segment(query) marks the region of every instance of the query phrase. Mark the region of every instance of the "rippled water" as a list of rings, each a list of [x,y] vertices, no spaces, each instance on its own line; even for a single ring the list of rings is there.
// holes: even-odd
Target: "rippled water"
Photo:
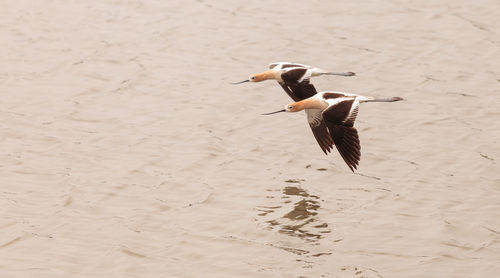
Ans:
[[[208,1],[21,1],[4,1],[0,18],[0,57],[1,131],[0,178],[0,277],[447,277],[499,277],[500,243],[499,112],[500,5],[497,1],[483,0],[463,4],[456,1],[415,2],[295,1],[290,2]],[[315,142],[303,113],[260,114],[279,109],[291,100],[275,82],[227,84],[266,69],[267,63],[287,60],[305,63],[331,70],[356,72],[356,77],[319,77],[313,80],[317,90],[337,90],[373,96],[400,96],[405,102],[362,104],[356,124],[360,136],[362,156],[358,172],[351,173],[336,151],[326,157]]]
[[[294,186],[286,186],[281,193],[283,195],[277,197],[270,195],[265,197],[272,199],[279,198],[280,203],[275,206],[264,206],[257,208],[261,212],[257,215],[262,217],[269,226],[269,230],[277,231],[286,235],[300,238],[311,243],[319,241],[322,237],[322,234],[331,232],[328,228],[328,223],[318,223],[318,219],[317,215],[321,205],[319,197],[314,195],[309,195],[304,189]],[[301,250],[300,253],[308,253],[308,251]],[[297,183],[299,182],[291,180],[288,182]]]

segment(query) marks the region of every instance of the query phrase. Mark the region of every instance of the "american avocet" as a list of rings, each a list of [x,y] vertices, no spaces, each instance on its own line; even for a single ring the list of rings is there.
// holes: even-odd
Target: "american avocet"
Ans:
[[[326,75],[355,76],[355,73],[351,72],[342,72],[338,73],[334,72],[330,72],[319,68],[297,63],[285,62],[277,62],[269,64],[269,70],[261,73],[251,75],[249,79],[234,83],[232,84],[240,84],[246,82],[259,82],[272,79],[276,80],[282,87],[285,91],[294,101],[299,101],[314,96],[317,92],[314,86],[310,82],[310,78],[315,76]],[[333,145],[333,142],[323,122],[318,126],[311,126],[313,134],[320,146],[327,145]],[[309,119],[309,110],[305,110]],[[322,148],[326,155],[326,150],[322,147]]]
[[[355,76],[355,73],[351,72],[331,72],[315,67],[307,65],[288,62],[278,62],[269,64],[269,70],[252,75],[247,79],[240,82],[231,83],[234,84],[239,84],[247,82],[260,82],[266,80],[274,79],[282,86],[285,91],[295,102],[315,95],[317,92],[315,88],[310,82],[310,78],[315,76],[326,75]]]
[[[361,155],[360,150],[360,143],[357,130],[353,127],[358,113],[359,103],[368,102],[391,102],[403,100],[399,97],[379,98],[369,97],[339,92],[328,91],[324,92],[320,92],[309,98],[286,105],[284,109],[263,115],[268,115],[280,112],[297,112],[305,109],[307,114],[309,124],[322,150],[327,154],[335,145],[340,154],[351,170],[357,169]]]

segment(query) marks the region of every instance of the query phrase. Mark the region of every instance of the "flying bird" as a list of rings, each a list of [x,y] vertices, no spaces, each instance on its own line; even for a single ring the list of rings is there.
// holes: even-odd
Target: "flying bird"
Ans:
[[[361,154],[360,149],[360,142],[358,132],[354,126],[360,103],[367,102],[395,102],[403,99],[399,97],[379,98],[381,97],[367,97],[359,95],[347,93],[331,91],[320,92],[309,98],[291,103],[286,105],[284,109],[262,115],[268,115],[283,112],[296,112],[304,110],[306,111],[309,124],[322,150],[327,154],[333,149],[333,145],[335,145],[342,158],[353,173],[359,164]],[[315,133],[315,129],[322,126],[326,127],[327,132]]]
[[[231,83],[234,84],[239,84],[247,82],[259,82],[267,80],[276,80],[290,97],[295,101],[299,101],[313,96],[317,94],[315,87],[310,82],[311,77],[326,75],[351,76],[355,76],[355,72],[331,72],[312,66],[302,64],[287,62],[277,62],[269,64],[269,70],[252,75],[247,79],[240,82]],[[333,145],[333,142],[328,133],[327,128],[322,121],[319,125],[311,127],[314,136],[326,155],[326,150],[322,145]],[[306,110],[307,118],[311,117],[309,110]]]
[[[234,84],[239,84],[247,82],[259,82],[273,79],[277,81],[285,91],[295,102],[315,95],[317,92],[315,88],[310,82],[310,78],[315,76],[326,75],[353,76],[356,74],[352,72],[330,72],[319,68],[297,63],[285,62],[278,62],[269,64],[269,70],[259,73],[251,75],[249,78],[239,82],[231,83]]]

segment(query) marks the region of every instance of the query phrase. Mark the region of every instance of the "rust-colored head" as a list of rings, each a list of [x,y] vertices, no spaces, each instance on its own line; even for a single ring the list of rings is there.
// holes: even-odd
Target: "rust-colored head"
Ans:
[[[315,98],[308,98],[303,100],[296,102],[288,104],[285,107],[286,112],[296,112],[301,111],[305,109],[322,109],[327,108],[324,106],[328,104],[320,100]]]
[[[247,82],[260,82],[266,80],[272,79],[276,79],[276,76],[274,71],[273,70],[269,70],[264,72],[251,75],[248,79],[238,82],[234,82],[230,84],[239,84]]]
[[[273,71],[271,70],[263,72],[262,73],[254,74],[249,77],[249,81],[252,82],[260,82],[265,80],[274,79],[275,79],[275,75]]]
[[[274,112],[262,114],[265,115],[269,115],[281,112],[297,112],[301,111],[305,109],[323,109],[329,104],[323,103],[317,99],[313,98],[310,98],[295,102],[285,105],[285,109],[279,110]]]
[[[264,115],[269,115],[278,113],[283,112],[297,112],[303,109],[301,103],[299,102],[296,102],[292,103],[285,105],[285,109],[280,110],[268,113],[261,114]]]
[[[296,102],[292,103],[285,105],[285,111],[288,112],[296,112],[300,111],[304,109],[303,104],[300,102]]]

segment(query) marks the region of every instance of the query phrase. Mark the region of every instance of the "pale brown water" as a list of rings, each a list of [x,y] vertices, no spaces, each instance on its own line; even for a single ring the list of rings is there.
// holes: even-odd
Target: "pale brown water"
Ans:
[[[500,5],[498,1],[265,1],[23,1],[4,1],[0,14],[1,66],[0,73],[2,153],[0,157],[0,277],[500,277]],[[323,77],[313,80],[319,90],[337,90],[367,95],[404,97],[404,102],[363,104],[356,123],[362,144],[362,158],[358,173],[352,174],[337,153],[326,157],[314,141],[303,113],[260,116],[291,101],[276,83],[229,85],[265,68],[268,63],[277,61],[301,62],[334,71],[355,71],[358,77]]]

